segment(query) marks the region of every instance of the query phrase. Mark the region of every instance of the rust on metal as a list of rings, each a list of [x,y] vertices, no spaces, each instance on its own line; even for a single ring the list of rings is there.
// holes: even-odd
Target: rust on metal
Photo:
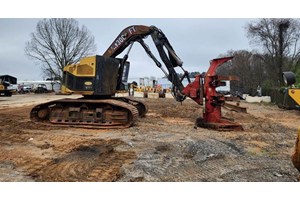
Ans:
[[[203,118],[197,118],[196,123],[195,125],[199,127],[205,128],[212,129],[219,131],[242,131],[244,130],[241,124],[234,122],[224,118],[222,118],[218,121],[214,122],[209,122],[207,121]]]
[[[216,71],[219,66],[225,63],[234,57],[225,57],[223,58],[213,59],[207,72],[204,78],[205,108],[203,114],[203,120],[197,120],[197,123],[200,127],[211,128],[218,130],[232,130],[230,131],[239,130],[243,130],[241,124],[236,123],[232,121],[227,120],[223,118],[221,112],[221,107],[225,104],[225,99],[224,95],[217,93],[216,88],[222,86],[227,83],[221,81],[221,79],[230,79],[235,77],[221,77],[216,75]]]
[[[217,92],[216,88],[221,86],[225,86],[227,83],[221,80],[238,80],[238,78],[234,76],[220,76],[216,74],[217,68],[221,65],[232,59],[234,57],[224,57],[220,58],[211,60],[209,68],[205,75],[200,75],[196,76],[194,81],[190,83],[183,89],[182,93],[193,100],[200,105],[205,105],[203,111],[203,118],[201,118],[196,121],[196,125],[202,127],[206,128],[210,128],[220,130],[244,130],[240,124],[230,121],[226,120],[222,117],[221,108],[225,102],[225,96]]]

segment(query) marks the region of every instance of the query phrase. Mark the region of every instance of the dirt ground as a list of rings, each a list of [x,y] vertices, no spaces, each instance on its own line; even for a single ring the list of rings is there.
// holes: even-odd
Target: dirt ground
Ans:
[[[273,105],[240,103],[249,110],[247,114],[223,109],[223,116],[234,119],[243,125],[244,131],[222,132],[194,127],[195,119],[202,115],[202,108],[191,100],[186,100],[181,104],[172,99],[140,99],[148,105],[149,110],[145,118],[140,118],[132,128],[106,130],[51,126],[34,124],[29,119],[30,110],[36,104],[65,97],[63,96],[48,94],[27,94],[0,98],[0,181],[4,182],[61,181],[85,181],[101,182],[108,181],[120,181],[199,182],[292,182],[297,181],[299,173],[293,166],[291,159],[300,120],[300,111],[282,110]],[[75,95],[68,98],[79,98]]]

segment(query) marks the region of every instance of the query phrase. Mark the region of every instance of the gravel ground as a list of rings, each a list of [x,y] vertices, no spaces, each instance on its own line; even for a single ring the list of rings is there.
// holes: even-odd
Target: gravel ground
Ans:
[[[36,104],[65,97],[63,96],[48,94],[27,94],[0,98],[0,181],[10,181],[14,182],[25,181],[91,181],[95,182],[109,181],[182,182],[290,182],[297,181],[298,172],[293,166],[291,159],[300,119],[300,111],[282,110],[273,105],[240,103],[247,108],[249,113],[237,113],[223,108],[223,115],[242,124],[244,131],[222,132],[194,127],[195,120],[202,115],[202,107],[188,99],[181,104],[172,99],[139,99],[148,105],[149,109],[146,117],[138,119],[134,126],[127,129],[116,129],[106,130],[63,127],[35,124],[29,120],[29,114],[32,107]],[[72,95],[67,98],[78,98],[79,96]]]

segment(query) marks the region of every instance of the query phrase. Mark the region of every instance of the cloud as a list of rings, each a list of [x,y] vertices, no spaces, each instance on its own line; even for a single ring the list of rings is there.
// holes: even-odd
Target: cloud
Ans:
[[[128,26],[136,24],[147,25],[154,25],[163,30],[179,57],[183,60],[185,68],[189,71],[206,71],[210,60],[217,57],[221,54],[225,53],[229,50],[249,49],[248,41],[246,37],[244,27],[251,19],[178,19],[174,18],[162,19],[145,19],[141,18],[135,19],[115,19],[104,18],[94,19],[88,19],[77,19],[81,25],[85,25],[95,37],[97,48],[97,54],[102,55],[109,46],[122,30]],[[36,24],[39,19],[20,19],[0,19],[0,42],[1,46],[0,53],[0,73],[15,76],[20,80],[41,80],[42,78],[40,67],[30,60],[24,55],[25,42],[30,40],[30,32],[34,32]],[[160,77],[164,74],[159,70],[151,59],[147,55],[139,44],[135,44],[129,56],[131,63],[131,70],[129,75],[133,77],[155,76]],[[159,58],[150,36],[145,41],[149,46],[152,52]]]

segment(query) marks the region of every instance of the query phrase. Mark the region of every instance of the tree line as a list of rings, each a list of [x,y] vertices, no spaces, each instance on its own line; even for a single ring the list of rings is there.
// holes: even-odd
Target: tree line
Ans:
[[[234,59],[219,68],[218,73],[224,75],[235,75],[239,77],[241,81],[230,84],[233,90],[251,94],[256,91],[258,86],[263,88],[263,91],[272,88],[278,88],[283,86],[283,81],[281,76],[283,71],[294,71],[300,83],[300,47],[299,43],[300,35],[300,24],[299,19],[258,19],[246,25],[245,31],[250,42],[254,48],[251,50],[230,50],[219,56],[234,56]],[[77,21],[72,19],[59,18],[61,19],[44,19],[38,22],[35,32],[31,32],[31,39],[26,43],[25,54],[30,58],[37,62],[42,68],[45,77],[56,78],[62,81],[62,74],[64,66],[77,62],[83,57],[94,54],[96,47],[93,35],[89,31],[84,25],[80,27]],[[190,78],[194,77],[200,72],[190,72]]]
[[[234,75],[240,78],[240,82],[233,82],[231,85],[232,90],[254,95],[258,87],[262,87],[263,92],[271,89],[283,87],[284,85],[282,77],[282,72],[287,71],[293,71],[296,75],[298,79],[298,84],[300,81],[300,48],[299,44],[300,34],[300,24],[298,19],[260,19],[246,25],[246,33],[251,44],[256,48],[250,51],[244,50],[231,50],[221,56],[234,56],[233,60],[219,68],[218,73],[224,75]]]

